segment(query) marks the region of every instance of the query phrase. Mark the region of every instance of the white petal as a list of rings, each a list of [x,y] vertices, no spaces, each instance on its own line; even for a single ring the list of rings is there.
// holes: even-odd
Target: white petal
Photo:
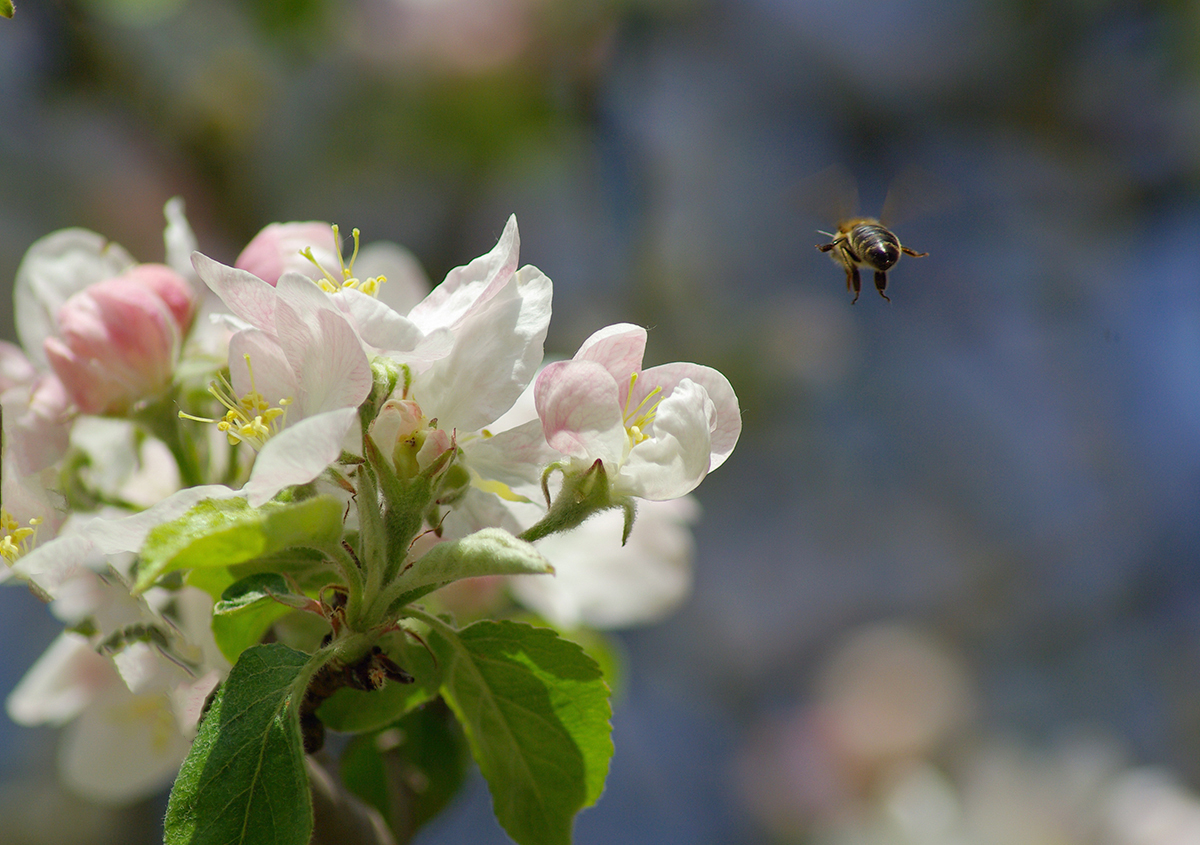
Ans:
[[[364,342],[383,353],[394,352],[405,352],[414,350],[423,337],[421,330],[399,311],[392,308],[384,302],[355,290],[343,290],[334,295],[331,300],[346,316]]]
[[[441,428],[473,432],[492,422],[511,407],[532,379],[541,361],[544,341],[550,320],[552,288],[551,281],[535,268],[526,266],[489,300],[470,312],[456,331],[454,347],[450,355],[436,362],[414,381],[413,394],[428,416],[437,418]]]
[[[251,506],[258,507],[272,498],[285,487],[310,482],[341,454],[342,445],[351,426],[357,418],[357,408],[347,407],[326,412],[306,419],[271,438],[258,455],[249,480],[243,489]]]
[[[198,275],[220,298],[234,315],[253,326],[273,334],[277,293],[271,285],[246,271],[221,264],[196,251],[192,256],[192,263]]]
[[[127,803],[153,794],[167,785],[176,773],[191,744],[179,731],[167,694],[135,696],[119,684],[108,690],[102,698],[83,712],[64,732],[59,755],[60,772],[67,787],[83,797],[99,803]]]
[[[199,281],[191,261],[191,254],[197,250],[197,241],[193,231],[185,215],[183,198],[174,196],[164,205],[164,213],[167,223],[164,234],[166,264],[195,285]]]
[[[300,379],[300,403],[304,417],[334,409],[358,406],[365,400],[372,387],[371,367],[358,337],[339,311],[330,310],[317,312],[317,334],[307,346],[290,351],[289,357]]]
[[[28,671],[7,699],[7,712],[14,722],[27,726],[42,724],[62,724],[78,715],[105,687],[121,683],[109,661],[97,653],[86,638],[66,631],[58,637]]]
[[[703,387],[713,404],[715,415],[711,432],[711,459],[710,472],[722,464],[731,453],[739,438],[741,430],[741,415],[737,397],[727,378],[715,369],[692,363],[672,363],[654,367],[644,371],[638,385],[639,390],[661,385],[664,394],[669,394],[685,378]]]
[[[634,446],[614,483],[614,491],[654,500],[672,499],[690,492],[699,484],[709,469],[711,448],[710,427],[714,418],[713,404],[702,387],[685,379],[658,406],[648,439]]]
[[[83,229],[73,228],[54,232],[36,241],[27,252],[18,268],[14,286],[14,314],[17,333],[26,352],[32,361],[44,370],[49,367],[42,347],[43,340],[56,332],[58,310],[68,297],[92,284],[119,275],[137,262],[121,246],[96,233]]]
[[[511,278],[518,265],[519,237],[515,215],[510,217],[495,247],[486,254],[475,259],[468,264],[451,270],[443,282],[409,313],[409,318],[426,334],[437,328],[454,326],[479,303],[486,301]]]
[[[541,471],[544,467],[559,457],[558,453],[549,446],[545,439],[540,420],[534,419],[526,423],[490,437],[476,437],[460,442],[467,466],[484,479],[498,481],[510,487],[540,486]]]
[[[572,531],[549,536],[535,545],[555,567],[555,576],[510,578],[510,588],[519,601],[563,628],[586,626],[604,629],[620,628],[651,623],[665,617],[688,596],[692,582],[693,541],[689,526],[698,516],[698,505],[690,496],[666,502],[642,502],[628,543],[622,547],[623,513],[609,511],[596,515]]]
[[[275,338],[266,332],[256,329],[248,329],[238,332],[229,341],[229,355],[230,381],[238,397],[243,396],[252,390],[259,392],[272,406],[285,399],[295,401],[298,397],[301,379]]]

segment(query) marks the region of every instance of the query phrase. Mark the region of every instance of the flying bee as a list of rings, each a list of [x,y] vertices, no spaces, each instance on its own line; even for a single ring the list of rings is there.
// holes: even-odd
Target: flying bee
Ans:
[[[929,255],[903,246],[888,226],[898,204],[913,205],[913,198],[924,200],[923,205],[929,205],[930,196],[925,184],[917,185],[928,181],[925,174],[910,170],[895,181],[889,191],[879,218],[859,216],[857,212],[857,192],[852,178],[836,164],[807,179],[801,187],[810,201],[820,194],[825,205],[834,209],[838,223],[837,232],[818,231],[831,239],[828,243],[815,245],[820,252],[829,253],[832,260],[845,270],[847,291],[854,293],[853,305],[861,293],[860,267],[873,273],[875,287],[881,296],[890,302],[886,292],[888,271],[896,265],[902,255],[921,257]]]
[[[902,254],[914,257],[925,257],[929,253],[916,251],[902,245],[894,233],[874,218],[864,217],[853,217],[839,221],[837,233],[819,232],[832,238],[830,243],[815,245],[820,252],[832,253],[831,257],[846,270],[847,290],[854,293],[852,304],[856,303],[861,290],[860,266],[873,271],[875,288],[884,299],[891,302],[885,291],[887,284],[887,273],[898,261]]]

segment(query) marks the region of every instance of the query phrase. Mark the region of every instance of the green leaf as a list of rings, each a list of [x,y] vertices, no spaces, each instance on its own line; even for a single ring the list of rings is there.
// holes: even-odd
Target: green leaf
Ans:
[[[348,789],[377,809],[392,829],[398,841],[409,841],[414,833],[445,808],[460,790],[465,779],[468,750],[462,731],[449,709],[439,700],[410,713],[381,732],[359,736],[350,742],[342,756],[340,769],[343,782]]]
[[[408,712],[438,696],[441,679],[439,666],[423,645],[405,642],[401,637],[394,637],[385,649],[399,664],[415,678],[415,683],[405,684],[389,681],[381,690],[367,691],[346,687],[339,689],[317,709],[317,717],[331,730],[350,733],[363,733],[378,730],[391,724]]]
[[[0,0],[0,16],[7,18],[12,18],[14,14],[14,7],[11,0]]]
[[[404,591],[388,604],[395,611],[437,588],[463,578],[494,575],[551,574],[555,571],[552,566],[532,544],[518,539],[500,528],[485,528],[457,541],[438,544],[397,577],[395,584]]]
[[[180,518],[155,527],[149,534],[142,550],[134,592],[140,593],[152,586],[163,574],[180,569],[228,566],[272,554],[293,546],[318,547],[338,542],[341,538],[343,506],[333,497],[320,496],[293,503],[270,502],[259,508],[251,508],[244,498],[201,501]]]
[[[306,597],[293,594],[286,580],[277,573],[259,573],[241,579],[226,589],[214,606],[212,628],[217,645],[228,660],[235,662],[244,650],[258,643],[273,623],[296,607],[302,606],[309,601]]]
[[[310,656],[277,643],[246,649],[216,694],[171,792],[165,822],[165,845],[307,845],[312,831],[312,807],[296,708],[292,704],[294,687]]]
[[[576,644],[559,637],[554,631],[507,621],[482,621],[456,632],[424,614],[419,617],[434,625],[429,640],[443,668],[443,696],[463,725],[474,756],[491,789],[495,814],[507,833],[521,845],[565,845],[570,842],[574,815],[596,801],[602,791],[612,752],[609,693],[597,664]]]
[[[294,547],[226,567],[207,567],[190,569],[186,575],[186,582],[204,591],[218,601],[224,591],[241,579],[259,573],[288,573],[299,587],[306,592],[315,594],[324,586],[337,580],[339,574],[331,567],[328,555],[315,549]]]

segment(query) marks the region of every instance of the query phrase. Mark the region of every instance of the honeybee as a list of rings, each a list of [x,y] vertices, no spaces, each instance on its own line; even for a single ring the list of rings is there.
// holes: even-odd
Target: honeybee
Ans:
[[[885,291],[887,284],[887,273],[898,261],[902,254],[914,257],[926,257],[928,252],[917,252],[901,244],[895,234],[874,218],[864,217],[853,217],[839,221],[837,233],[819,232],[832,238],[830,243],[815,245],[822,252],[832,253],[831,257],[845,269],[848,290],[854,293],[852,304],[857,302],[861,289],[860,266],[873,271],[875,288],[884,299],[891,302]]]
[[[914,193],[917,174],[913,172],[896,181],[888,193],[880,218],[857,216],[857,191],[849,174],[835,165],[807,180],[806,191],[810,196],[820,192],[837,213],[838,227],[836,232],[818,231],[831,239],[828,243],[815,245],[817,249],[827,254],[845,270],[847,290],[855,295],[852,304],[858,300],[861,290],[860,267],[873,272],[875,288],[884,299],[891,302],[886,293],[888,271],[897,263],[902,254],[914,257],[926,257],[928,253],[916,251],[902,245],[897,237],[883,221],[889,221],[899,200],[909,199]]]

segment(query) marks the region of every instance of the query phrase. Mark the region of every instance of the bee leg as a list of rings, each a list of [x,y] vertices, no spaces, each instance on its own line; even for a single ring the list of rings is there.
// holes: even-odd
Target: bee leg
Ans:
[[[887,285],[887,276],[886,272],[876,271],[874,274],[874,278],[875,286],[880,295],[886,300],[890,302],[890,298],[884,293]]]
[[[928,256],[928,252],[921,252],[919,253],[907,247],[902,246],[901,251],[906,255],[913,257],[924,257]]]
[[[859,271],[856,265],[847,262],[846,268],[847,270],[847,289],[855,294],[851,304],[855,304],[859,297],[861,290],[861,279]]]

